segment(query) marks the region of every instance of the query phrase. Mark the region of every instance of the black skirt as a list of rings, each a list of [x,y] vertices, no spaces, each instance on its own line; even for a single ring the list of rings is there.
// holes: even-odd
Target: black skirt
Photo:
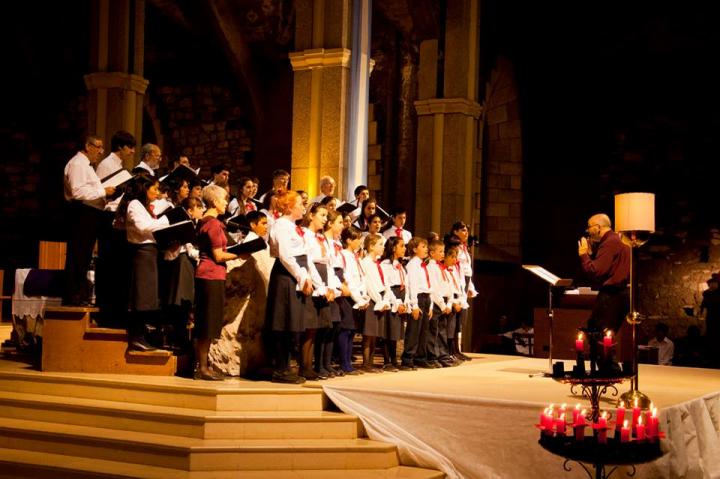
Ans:
[[[155,311],[160,309],[159,305],[158,278],[157,248],[156,244],[149,243],[147,244],[131,244],[132,263],[130,283],[130,298],[129,305],[131,311]]]
[[[371,300],[363,316],[363,323],[360,332],[366,336],[372,336],[382,338],[386,338],[386,322],[387,312],[378,312],[374,311],[375,303]]]
[[[386,329],[386,339],[396,341],[404,338],[404,330],[402,316],[397,313],[388,312],[386,316],[387,320]],[[391,288],[393,293],[397,298],[404,297],[404,289],[403,291],[399,285]]]
[[[307,304],[308,306],[306,329],[315,329],[332,327],[333,317],[333,312],[337,313],[337,305],[334,312],[332,306],[334,303],[329,303],[324,296],[313,296]],[[328,285],[328,279],[327,266],[322,263],[314,263],[315,267],[324,283]]]
[[[356,329],[355,316],[353,308],[353,300],[349,297],[341,296],[335,299],[335,302],[338,308],[339,319],[340,323],[340,328],[350,330]],[[344,283],[344,272],[342,268],[335,268],[335,272],[340,281]]]
[[[225,284],[225,280],[212,280],[197,278],[195,280],[195,289],[196,293],[195,302],[195,320],[193,332],[193,336],[197,339],[216,339],[220,337],[221,331],[224,324]]]
[[[284,266],[280,260],[276,259],[269,279],[266,314],[266,328],[275,331],[303,332],[306,328],[307,303],[310,302],[310,298],[305,296],[302,292],[297,291],[297,282],[294,277]],[[307,268],[307,257],[303,255],[295,258],[300,266]]]
[[[194,287],[195,281],[194,274],[195,272],[194,267],[187,253],[181,253],[178,257],[171,261],[162,260],[160,273],[161,281],[160,287],[162,300],[164,305],[173,305],[177,306],[181,305],[185,302],[193,302],[195,296]]]

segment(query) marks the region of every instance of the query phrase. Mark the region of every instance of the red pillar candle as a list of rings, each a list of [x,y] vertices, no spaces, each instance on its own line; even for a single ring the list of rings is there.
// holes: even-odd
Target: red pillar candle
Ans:
[[[647,426],[647,435],[649,440],[654,442],[657,438],[659,433],[658,429],[659,425],[659,421],[657,415],[657,408],[653,408],[651,416]]]
[[[644,441],[646,436],[646,427],[643,423],[642,417],[640,417],[637,424],[635,428],[635,436],[638,442],[639,441]]]
[[[584,352],[584,345],[583,332],[579,333],[577,339],[575,343],[576,350],[579,354]]]
[[[573,424],[578,422],[578,417],[580,413],[580,405],[578,402],[573,410]]]
[[[632,426],[634,427],[637,423],[641,413],[641,409],[638,405],[638,401],[639,400],[635,399],[634,404],[632,411]]]
[[[556,433],[558,437],[563,436],[565,436],[566,432],[565,412],[561,413],[556,421]]]
[[[616,411],[616,428],[618,429],[621,427],[625,417],[625,411],[624,402],[621,401]]]
[[[597,427],[598,431],[598,443],[603,444],[607,444],[607,419],[606,414],[604,411],[598,419]]]
[[[621,429],[621,442],[626,443],[624,442],[629,442],[630,436],[630,428],[627,420],[625,420]]]
[[[583,410],[577,414],[577,418],[574,422],[575,433],[575,437],[576,441],[583,441],[584,439],[585,428],[586,424],[585,417],[586,412],[587,411]]]
[[[611,349],[613,344],[612,331],[607,331],[606,335],[603,339],[603,347],[604,357],[608,358],[610,355]]]

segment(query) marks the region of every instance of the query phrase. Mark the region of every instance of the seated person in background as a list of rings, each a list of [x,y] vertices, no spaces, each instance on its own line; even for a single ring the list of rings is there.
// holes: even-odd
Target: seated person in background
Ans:
[[[651,347],[658,348],[658,365],[672,365],[672,363],[674,352],[674,344],[667,336],[669,329],[667,324],[661,322],[656,324],[655,329],[655,337],[648,341],[648,346]]]
[[[514,343],[515,352],[520,355],[529,356],[531,353],[531,347],[534,337],[534,328],[524,321],[519,328],[501,334],[503,337],[512,339]]]

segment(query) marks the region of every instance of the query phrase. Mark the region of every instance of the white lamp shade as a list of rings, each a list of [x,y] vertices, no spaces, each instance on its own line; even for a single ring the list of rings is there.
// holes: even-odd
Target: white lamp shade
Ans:
[[[615,230],[619,232],[642,231],[655,232],[655,195],[652,193],[624,193],[615,196]]]

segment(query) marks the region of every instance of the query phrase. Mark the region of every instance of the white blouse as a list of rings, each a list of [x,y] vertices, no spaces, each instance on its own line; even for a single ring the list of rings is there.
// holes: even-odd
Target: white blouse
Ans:
[[[154,218],[142,203],[138,200],[132,200],[128,205],[126,219],[126,226],[127,242],[134,244],[154,244],[155,240],[152,233],[160,229],[169,225],[168,217]]]
[[[395,312],[398,306],[404,304],[409,305],[409,299],[407,283],[407,273],[401,263],[397,260],[392,261],[388,259],[381,262],[381,267],[384,275],[385,283],[389,289],[395,286],[401,286],[402,290],[400,297],[397,297],[390,289],[390,295],[392,299],[392,311]]]
[[[410,308],[418,308],[418,294],[425,293],[430,293],[430,287],[428,283],[424,268],[422,266],[422,260],[416,256],[411,258],[406,267],[407,275],[407,283]]]
[[[355,253],[346,249],[341,251],[341,254],[344,259],[344,276],[346,284],[351,293],[351,298],[355,303],[353,308],[357,309],[366,305],[370,299],[367,293],[364,277],[364,268],[360,259]]]
[[[308,268],[301,267],[295,257],[304,255],[309,256],[307,249],[306,242],[302,229],[296,226],[294,222],[286,216],[282,216],[275,221],[269,236],[270,255],[277,258],[295,279],[300,289],[309,277],[314,285],[320,283],[318,274],[312,262],[308,256]]]
[[[317,296],[325,294],[328,289],[332,289],[339,296],[341,288],[341,284],[333,270],[331,254],[333,250],[326,237],[322,232],[318,233],[313,232],[307,228],[303,228],[304,235],[308,253],[309,260],[313,263],[317,263],[326,265],[327,275],[328,279],[326,284],[322,279],[318,272],[318,283],[313,285],[315,289],[313,295]]]
[[[385,285],[383,279],[380,275],[380,267],[376,261],[369,255],[361,260],[361,266],[365,273],[365,284],[367,292],[369,296],[375,304],[374,310],[379,311],[392,306],[392,293],[388,294],[389,289]]]
[[[452,296],[448,274],[441,269],[441,265],[434,260],[430,258],[427,267],[430,278],[430,282],[431,286],[430,295],[433,302],[440,310],[444,310],[453,303],[447,302],[446,299]]]

